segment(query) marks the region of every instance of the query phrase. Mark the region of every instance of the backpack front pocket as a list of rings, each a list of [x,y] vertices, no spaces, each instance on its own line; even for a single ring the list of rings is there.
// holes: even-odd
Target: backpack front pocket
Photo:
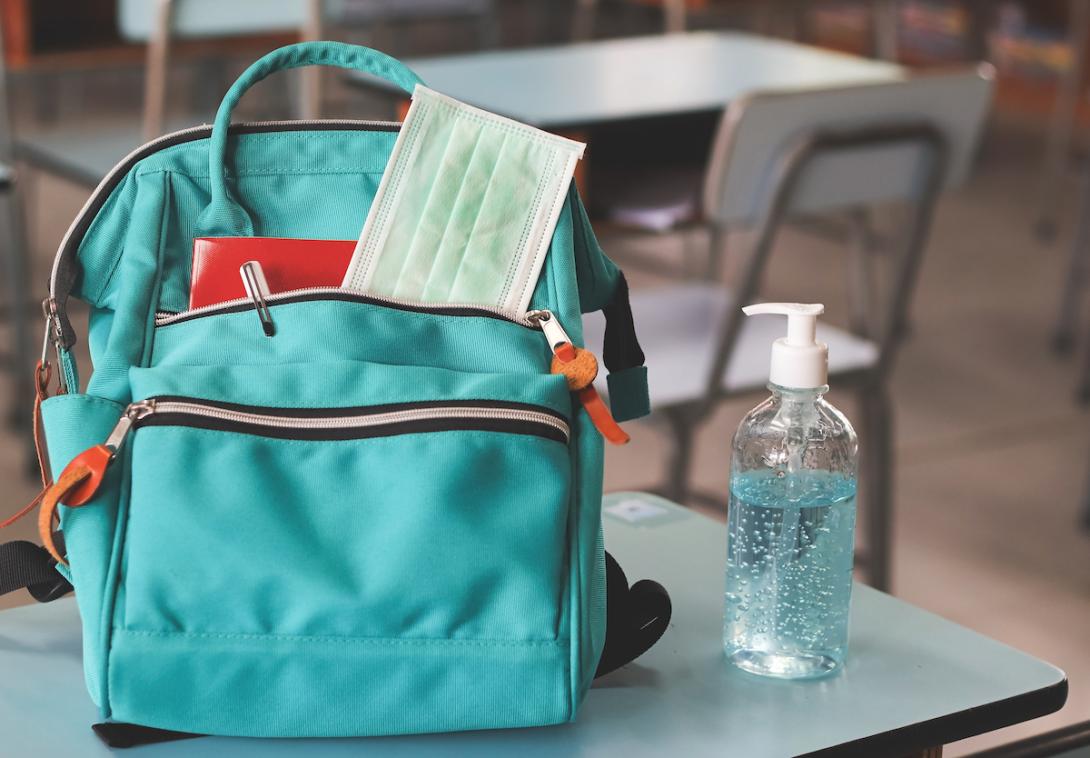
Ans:
[[[121,589],[114,619],[110,680],[113,718],[151,725],[240,735],[397,733],[434,727],[421,710],[403,711],[409,700],[448,710],[435,728],[460,729],[562,722],[572,713],[570,666],[570,396],[560,376],[465,374],[441,369],[345,362],[325,364],[132,369],[132,425],[121,449],[130,479]],[[209,690],[227,697],[242,692],[253,701],[242,714],[204,711]],[[547,706],[548,721],[515,695],[528,689]],[[294,698],[302,694],[327,707],[300,707]],[[279,716],[255,720],[249,715],[264,707]],[[291,403],[268,402],[289,387]],[[320,402],[330,396],[347,403],[337,408]],[[466,709],[448,707],[460,697]]]
[[[558,631],[569,473],[568,421],[547,407],[500,401],[434,401],[355,408],[262,408],[158,396],[136,404],[131,449],[132,484],[126,546],[125,628],[153,631],[410,638],[555,639]]]

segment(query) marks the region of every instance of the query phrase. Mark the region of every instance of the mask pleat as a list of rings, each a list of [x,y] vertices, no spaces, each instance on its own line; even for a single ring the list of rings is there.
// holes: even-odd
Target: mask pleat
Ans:
[[[425,173],[434,177],[427,190],[427,198],[420,212],[394,221],[401,226],[411,226],[413,230],[393,292],[394,297],[410,299],[419,298],[426,285],[437,252],[449,228],[451,215],[458,194],[479,143],[479,130],[459,119],[454,119],[448,132],[448,137],[441,155],[438,151],[428,154],[429,160],[439,162],[420,166],[417,173]]]
[[[419,218],[428,202],[432,185],[437,176],[437,168],[449,143],[451,123],[438,117],[436,105],[422,104],[417,117],[422,127],[415,132],[414,145],[403,153],[413,155],[412,160],[399,168],[403,171],[396,195],[390,199],[388,215],[383,221],[386,236],[381,248],[386,251],[397,251],[397,254],[378,254],[373,272],[369,290],[380,295],[393,296],[402,271],[407,260],[407,254],[417,230],[411,219]]]
[[[471,251],[470,244],[485,198],[485,194],[495,171],[507,136],[495,129],[472,127],[478,136],[475,149],[455,198],[446,228],[421,296],[425,302],[450,302],[450,292],[466,254]],[[482,292],[479,296],[468,302],[488,303],[487,294]]]
[[[523,140],[506,140],[503,144],[493,172],[479,203],[477,217],[462,262],[450,288],[448,299],[452,302],[487,302],[500,304],[506,291],[510,289],[512,272],[517,258],[523,254],[525,247],[524,235],[531,219],[528,211],[539,191],[542,170],[534,165],[534,143]]]

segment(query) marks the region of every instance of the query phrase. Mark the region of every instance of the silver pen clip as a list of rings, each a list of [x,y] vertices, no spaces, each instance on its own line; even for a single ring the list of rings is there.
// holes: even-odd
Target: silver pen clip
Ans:
[[[249,261],[240,266],[240,273],[247,295],[253,302],[265,334],[270,337],[275,335],[275,326],[271,313],[267,304],[266,299],[271,293],[260,263],[256,261]]]

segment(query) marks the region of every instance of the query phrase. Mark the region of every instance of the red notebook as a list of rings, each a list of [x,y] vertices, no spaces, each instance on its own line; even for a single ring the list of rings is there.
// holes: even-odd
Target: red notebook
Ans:
[[[340,287],[357,244],[356,240],[322,240],[246,237],[223,237],[219,238],[198,238],[194,240],[189,308],[197,308],[247,296],[239,270],[244,263],[255,260],[260,263],[271,293],[310,287]]]

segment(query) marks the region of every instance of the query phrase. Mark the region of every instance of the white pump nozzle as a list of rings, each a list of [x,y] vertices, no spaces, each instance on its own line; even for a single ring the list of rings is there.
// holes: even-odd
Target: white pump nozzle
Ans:
[[[788,316],[788,329],[786,337],[775,340],[772,347],[770,377],[772,383],[783,387],[803,389],[822,387],[827,383],[828,349],[826,345],[816,340],[816,317],[824,313],[823,304],[781,303],[763,303],[743,307],[743,311],[747,316],[769,314]]]

